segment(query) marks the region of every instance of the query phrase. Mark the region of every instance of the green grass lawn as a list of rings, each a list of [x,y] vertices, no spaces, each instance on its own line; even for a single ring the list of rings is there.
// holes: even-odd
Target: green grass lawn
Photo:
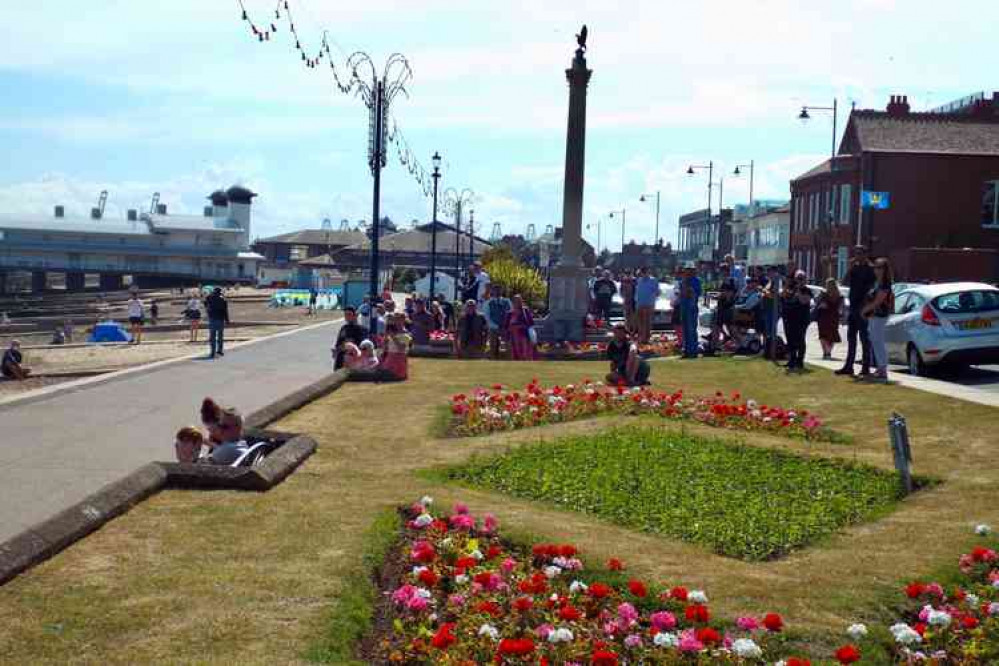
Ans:
[[[447,479],[485,487],[527,499],[551,502],[571,510],[593,514],[628,527],[709,546],[715,553],[747,560],[772,560],[844,527],[885,513],[901,496],[897,475],[866,465],[741,445],[652,427],[632,426],[593,435],[571,437],[518,448],[503,455],[475,458],[466,464],[444,470]]]

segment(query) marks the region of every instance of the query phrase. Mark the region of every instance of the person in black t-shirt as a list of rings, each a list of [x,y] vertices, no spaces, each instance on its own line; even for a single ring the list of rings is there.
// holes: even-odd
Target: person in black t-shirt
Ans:
[[[855,249],[852,264],[844,280],[849,288],[849,312],[847,338],[848,350],[843,366],[835,374],[851,376],[854,374],[854,366],[857,350],[857,339],[859,335],[861,346],[861,376],[867,376],[870,370],[871,352],[867,319],[862,314],[866,301],[866,296],[875,284],[875,275],[865,247],[858,245]]]
[[[781,308],[787,342],[788,354],[787,371],[791,372],[804,370],[805,343],[807,330],[810,323],[811,305],[811,293],[806,284],[806,277],[803,271],[798,271],[793,277],[788,279],[785,288],[781,294]]]
[[[612,339],[607,345],[607,357],[610,362],[610,372],[606,378],[606,382],[610,385],[645,386],[649,384],[651,369],[647,361],[641,358],[636,344],[631,340],[625,324],[619,323],[614,326]]]
[[[333,348],[334,364],[334,370],[338,370],[342,368],[344,364],[345,345],[348,342],[358,345],[368,337],[368,330],[357,323],[357,313],[354,307],[348,306],[344,308],[344,316],[346,323],[340,328]]]
[[[609,321],[613,298],[618,290],[616,285],[609,270],[605,270],[600,278],[595,281],[592,288],[597,316],[605,322]]]

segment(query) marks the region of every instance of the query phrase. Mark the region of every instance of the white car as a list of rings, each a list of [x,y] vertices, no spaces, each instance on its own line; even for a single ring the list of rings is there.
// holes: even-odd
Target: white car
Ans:
[[[904,362],[912,375],[925,375],[928,369],[945,365],[958,367],[999,362],[999,289],[984,283],[960,282],[929,285],[913,285],[895,296],[894,314],[889,316],[886,326],[886,343],[890,360]]]
[[[655,310],[653,315],[652,328],[656,330],[666,329],[672,327],[673,315],[672,301],[674,290],[674,283],[660,282],[660,292],[655,305]],[[610,317],[612,321],[618,321],[623,319],[623,300],[620,293],[620,283],[616,282],[619,291],[613,296]]]

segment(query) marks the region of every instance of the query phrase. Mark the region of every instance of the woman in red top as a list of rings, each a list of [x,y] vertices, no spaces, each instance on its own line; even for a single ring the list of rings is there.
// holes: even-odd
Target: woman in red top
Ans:
[[[535,342],[532,338],[534,321],[530,308],[525,306],[521,295],[515,295],[512,300],[512,310],[506,315],[507,327],[513,360],[533,360],[535,356]]]

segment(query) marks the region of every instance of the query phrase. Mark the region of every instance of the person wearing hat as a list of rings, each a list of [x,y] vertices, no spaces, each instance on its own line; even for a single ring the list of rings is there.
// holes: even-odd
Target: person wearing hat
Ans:
[[[464,311],[457,323],[457,333],[455,337],[456,350],[458,355],[464,357],[476,357],[481,356],[488,337],[488,324],[485,317],[478,311],[476,300],[468,299],[465,304]]]
[[[205,308],[208,320],[210,352],[209,357],[214,359],[216,355],[224,357],[224,336],[225,326],[230,323],[228,305],[220,287],[215,287],[212,292],[205,300]]]
[[[650,383],[649,379],[651,371],[649,363],[639,355],[638,347],[630,338],[627,328],[624,323],[616,323],[613,328],[613,337],[607,347],[607,357],[610,362],[610,372],[605,379],[608,385],[644,386]]]

